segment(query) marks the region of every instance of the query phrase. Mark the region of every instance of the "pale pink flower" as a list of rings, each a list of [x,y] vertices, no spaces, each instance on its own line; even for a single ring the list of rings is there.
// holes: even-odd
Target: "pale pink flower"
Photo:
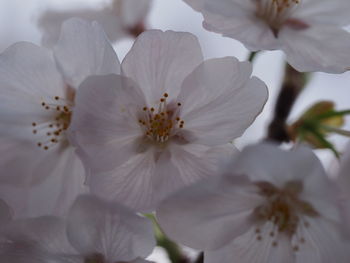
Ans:
[[[50,216],[27,219],[18,219],[8,223],[0,232],[0,261],[10,263],[81,263],[91,262],[95,263],[112,263],[121,262],[144,263],[149,262],[143,259],[151,253],[155,245],[155,240],[151,221],[135,214],[128,209],[116,203],[107,203],[91,196],[81,196],[74,202],[66,219]]]
[[[253,51],[260,50],[271,50],[280,49],[286,54],[288,62],[299,71],[320,71],[332,73],[341,73],[350,69],[350,53],[348,49],[350,45],[350,34],[341,27],[350,24],[350,2],[345,0],[223,0],[183,0],[193,8],[204,15],[204,26],[207,30],[223,34],[225,36],[239,40],[249,49]]]
[[[236,261],[242,263],[326,263],[333,262],[346,263],[349,259],[349,253],[347,248],[349,242],[342,233],[348,228],[343,222],[337,200],[337,190],[327,176],[320,162],[310,149],[300,147],[289,152],[279,149],[276,145],[262,144],[244,149],[231,165],[221,176],[210,180],[206,180],[182,190],[170,197],[160,205],[157,211],[157,217],[161,227],[170,238],[183,244],[196,249],[204,250],[205,263],[228,263]]]
[[[77,19],[73,19],[64,23],[61,36],[53,52],[30,43],[23,42],[14,44],[2,53],[0,57],[0,151],[1,157],[0,162],[1,176],[0,197],[5,199],[13,208],[16,216],[32,216],[49,213],[62,213],[83,189],[84,169],[68,139],[66,133],[69,128],[75,100],[75,92],[80,83],[89,75],[116,73],[120,72],[120,64],[102,29],[95,23],[91,24]]]
[[[153,0],[113,0],[106,6],[95,7],[96,9],[86,7],[64,10],[50,9],[41,14],[37,22],[39,27],[43,34],[42,39],[42,43],[46,46],[51,46],[55,44],[59,36],[60,29],[63,22],[67,19],[75,17],[90,21],[97,21],[102,26],[110,40],[114,42],[131,34],[137,34],[137,30],[142,30],[143,24],[151,6]]]
[[[122,63],[122,75],[112,75],[101,77],[92,77],[83,82],[77,94],[77,105],[72,122],[72,128],[80,156],[88,172],[88,183],[92,192],[104,198],[120,201],[136,209],[152,210],[162,198],[175,190],[214,173],[220,156],[228,157],[234,148],[226,144],[240,136],[260,112],[267,99],[267,89],[263,82],[255,77],[251,77],[252,67],[249,62],[241,62],[231,57],[203,61],[201,50],[196,37],[188,33],[179,33],[171,31],[163,32],[155,30],[141,34]]]

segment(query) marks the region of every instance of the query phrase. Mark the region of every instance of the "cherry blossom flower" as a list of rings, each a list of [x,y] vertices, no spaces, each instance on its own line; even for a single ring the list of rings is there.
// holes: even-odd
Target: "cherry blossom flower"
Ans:
[[[7,224],[5,229],[0,232],[0,262],[19,263],[45,263],[49,262],[62,263],[114,263],[118,262],[143,263],[150,262],[143,259],[151,253],[155,245],[155,240],[151,221],[135,214],[128,209],[116,203],[105,203],[95,197],[87,196],[79,196],[71,208],[66,220],[58,217],[49,216],[27,219],[17,219]]]
[[[77,94],[77,105],[72,122],[73,136],[80,156],[88,172],[88,183],[92,192],[103,198],[118,200],[135,209],[152,210],[162,198],[178,188],[191,183],[203,177],[212,175],[222,154],[227,158],[234,148],[227,143],[240,136],[262,109],[267,97],[267,89],[263,82],[255,77],[251,78],[252,68],[250,62],[241,62],[231,57],[203,61],[201,50],[197,38],[188,33],[179,33],[171,31],[164,32],[154,30],[142,33],[122,63],[122,75],[115,75],[90,77],[81,85]]]
[[[342,232],[348,229],[342,221],[337,201],[337,190],[327,176],[320,162],[310,149],[301,147],[288,152],[280,149],[276,146],[268,144],[247,147],[231,164],[229,169],[224,171],[220,177],[209,179],[188,187],[175,194],[162,203],[157,210],[157,217],[162,228],[169,237],[175,240],[193,248],[204,250],[205,263],[217,262],[228,263],[237,260],[241,263],[266,263],[277,262],[300,263],[309,262],[316,263],[339,262],[348,262],[349,255],[345,246],[349,243]]]
[[[204,15],[204,27],[210,31],[221,33],[225,36],[239,40],[249,49],[253,51],[260,50],[272,50],[279,49],[285,52],[288,61],[293,67],[302,72],[315,71],[320,71],[332,73],[341,73],[350,69],[350,54],[348,50],[350,43],[350,34],[341,28],[350,23],[350,5],[348,0],[337,0],[333,1],[323,0],[219,0],[215,1],[207,0],[183,0],[190,6]]]
[[[112,0],[107,6],[103,6],[95,9],[86,7],[67,10],[58,10],[50,9],[41,14],[37,22],[39,27],[43,33],[42,42],[45,46],[53,46],[57,41],[61,26],[64,20],[74,17],[82,18],[82,19],[90,21],[97,21],[104,29],[109,39],[113,42],[131,34],[136,35],[143,31],[144,21],[151,6],[152,0]]]
[[[76,90],[80,83],[89,75],[116,73],[120,72],[120,64],[102,29],[95,23],[91,24],[77,19],[73,19],[64,23],[61,36],[53,52],[26,42],[16,43],[3,52],[0,57],[0,135],[0,152],[2,157],[0,161],[1,175],[0,197],[5,199],[13,208],[16,216],[33,216],[49,213],[61,213],[67,208],[80,192],[86,190],[83,186],[84,174],[84,169],[66,135],[69,128],[73,110]]]

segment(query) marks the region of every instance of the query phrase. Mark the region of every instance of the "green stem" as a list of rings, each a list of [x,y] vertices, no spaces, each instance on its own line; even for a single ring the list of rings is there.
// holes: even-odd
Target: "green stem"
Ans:
[[[146,216],[152,220],[154,228],[155,235],[157,240],[157,246],[159,246],[165,249],[168,255],[169,259],[172,263],[190,263],[189,259],[185,256],[183,254],[180,247],[174,242],[167,238],[167,237],[162,231],[154,215],[152,214],[148,214],[144,216]]]
[[[259,51],[254,51],[256,52],[250,52],[248,59],[248,61],[253,62],[258,52]]]

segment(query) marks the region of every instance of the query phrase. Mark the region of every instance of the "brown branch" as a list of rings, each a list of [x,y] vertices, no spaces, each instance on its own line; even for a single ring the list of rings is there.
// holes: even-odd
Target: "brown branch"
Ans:
[[[303,89],[305,84],[305,75],[297,71],[288,64],[287,63],[285,71],[285,77],[282,86],[281,90],[278,96],[274,111],[274,117],[268,128],[268,135],[267,139],[279,142],[289,142],[290,138],[287,131],[286,124],[287,119],[296,100]]]

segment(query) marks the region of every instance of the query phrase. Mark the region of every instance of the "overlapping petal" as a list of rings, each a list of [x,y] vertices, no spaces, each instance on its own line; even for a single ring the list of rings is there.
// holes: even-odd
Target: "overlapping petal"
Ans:
[[[238,176],[228,176],[224,178],[217,178],[204,181],[188,187],[178,192],[165,200],[161,204],[157,210],[157,218],[162,228],[170,237],[183,244],[197,249],[210,250],[219,248],[227,244],[233,239],[247,231],[251,225],[250,217],[253,209],[262,201],[261,197],[258,195],[257,190],[246,177]]]
[[[155,240],[153,236],[153,228],[151,222],[146,219],[136,215],[126,208],[114,203],[105,203],[95,197],[89,196],[80,196],[71,208],[68,219],[68,226],[67,231],[68,237],[71,243],[81,254],[86,255],[97,253],[102,253],[108,262],[130,261],[138,257],[145,257],[150,254],[155,244]]]
[[[208,60],[204,62],[199,66],[185,79],[180,93],[177,99],[182,104],[181,113],[182,118],[185,122],[185,130],[190,132],[188,140],[192,142],[210,145],[217,145],[226,143],[240,136],[254,120],[257,115],[262,109],[268,97],[268,92],[264,83],[260,80],[254,77],[250,78],[252,67],[248,62],[242,63],[234,58],[225,58]]]
[[[74,143],[80,146],[78,153],[86,165],[92,169],[98,171],[107,171],[115,168],[127,161],[132,155],[141,151],[137,138],[142,136],[142,131],[139,125],[138,114],[146,104],[143,93],[135,82],[125,77],[118,75],[109,75],[105,76],[96,76],[88,78],[80,87],[77,93],[76,100],[76,105],[72,121],[71,128]]]

